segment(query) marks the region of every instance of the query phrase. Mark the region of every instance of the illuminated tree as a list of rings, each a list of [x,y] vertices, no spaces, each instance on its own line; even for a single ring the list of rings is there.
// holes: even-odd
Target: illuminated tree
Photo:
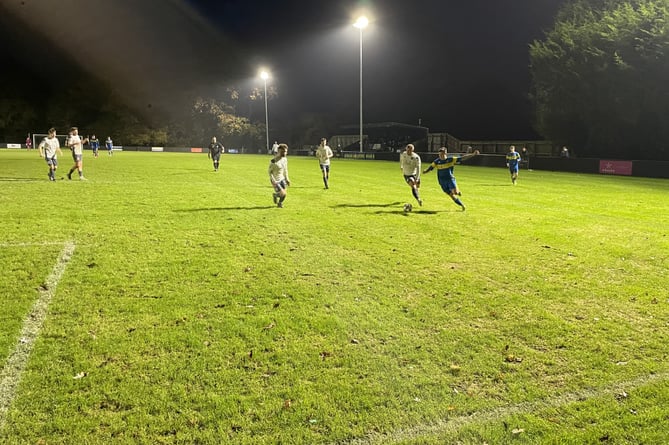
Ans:
[[[669,75],[669,0],[575,0],[567,5],[559,12],[553,29],[547,32],[543,40],[533,42],[530,48],[532,95],[536,113],[535,128],[540,134],[561,144],[568,144],[581,156],[630,158],[635,159],[669,159],[669,127],[664,121],[669,114],[669,89],[665,86]]]

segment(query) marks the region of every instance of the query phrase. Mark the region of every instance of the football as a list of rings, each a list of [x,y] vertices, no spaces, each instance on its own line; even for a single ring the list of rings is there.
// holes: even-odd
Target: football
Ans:
[[[405,203],[403,207],[404,212],[411,212],[412,210],[412,204],[408,203]]]

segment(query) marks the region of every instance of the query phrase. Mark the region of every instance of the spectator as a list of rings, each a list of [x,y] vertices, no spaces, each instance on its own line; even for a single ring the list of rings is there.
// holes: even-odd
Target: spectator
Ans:
[[[521,165],[524,164],[529,171],[529,163],[530,153],[528,149],[524,146],[521,149],[520,153],[521,159]]]
[[[565,146],[563,146],[560,152],[560,157],[563,158],[569,158],[569,151],[567,147]]]

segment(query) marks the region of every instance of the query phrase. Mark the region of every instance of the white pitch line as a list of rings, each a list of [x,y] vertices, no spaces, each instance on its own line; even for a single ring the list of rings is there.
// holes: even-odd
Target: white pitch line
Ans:
[[[387,444],[419,439],[426,436],[447,435],[455,434],[463,428],[471,424],[488,422],[502,419],[512,415],[526,413],[535,412],[542,409],[557,408],[568,404],[606,396],[614,396],[624,391],[628,392],[634,389],[645,385],[663,381],[669,379],[669,371],[640,377],[634,380],[614,383],[604,388],[595,388],[562,395],[553,398],[521,403],[509,406],[504,406],[474,413],[470,415],[441,419],[429,424],[418,425],[385,433],[371,433],[363,437],[335,442],[339,445],[362,445]]]
[[[0,243],[0,247],[6,248],[19,247],[47,246],[54,245],[63,245],[63,242],[42,242],[40,243]]]
[[[7,414],[15,396],[16,391],[36,340],[46,317],[48,306],[56,290],[58,284],[75,249],[74,243],[66,242],[54,267],[41,289],[39,298],[33,306],[31,311],[25,319],[17,344],[0,373],[0,430],[4,429]]]

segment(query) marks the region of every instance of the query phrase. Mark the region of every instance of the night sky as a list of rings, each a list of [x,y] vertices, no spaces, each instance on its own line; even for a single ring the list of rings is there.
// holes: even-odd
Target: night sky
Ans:
[[[257,74],[261,65],[269,69],[279,96],[269,102],[271,126],[286,126],[306,112],[325,113],[340,124],[358,123],[359,95],[359,32],[352,24],[358,11],[365,10],[372,23],[363,33],[363,101],[365,122],[398,122],[425,125],[433,132],[445,131],[464,139],[520,139],[537,137],[531,126],[532,109],[527,96],[530,87],[528,45],[550,28],[556,13],[565,0],[426,0],[342,1],[172,0],[121,0],[102,2],[71,0],[55,9],[51,0],[0,0],[0,56],[25,72],[38,72],[49,84],[67,82],[66,67],[58,77],[44,75],[42,61],[55,58],[124,92],[127,100],[137,107],[168,109],[180,100],[178,95],[196,86],[206,93],[216,94],[232,83],[242,86],[263,85]],[[77,23],[74,31],[63,23]]]

